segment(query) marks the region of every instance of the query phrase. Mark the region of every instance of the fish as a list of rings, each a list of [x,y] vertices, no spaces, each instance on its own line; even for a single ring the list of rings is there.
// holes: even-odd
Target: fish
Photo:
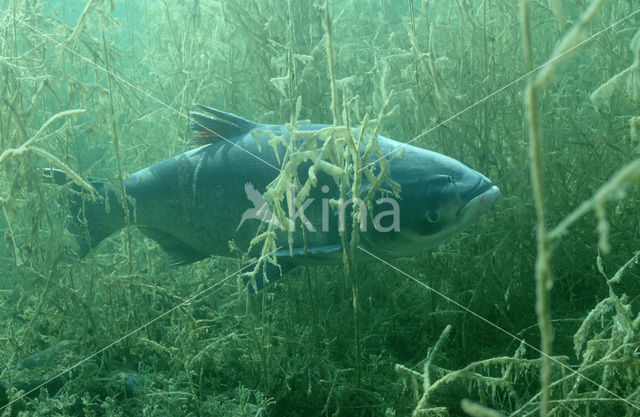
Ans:
[[[92,200],[76,190],[68,207],[66,226],[77,242],[76,255],[82,258],[107,237],[126,226],[127,219],[143,234],[161,247],[173,265],[191,264],[211,256],[233,257],[229,244],[247,251],[262,222],[279,221],[270,211],[263,194],[278,174],[292,134],[288,126],[257,123],[217,109],[198,104],[196,110],[190,112],[190,127],[194,135],[194,148],[133,173],[123,181],[127,201],[123,202],[121,188],[102,179],[89,179],[101,198]],[[368,205],[359,200],[372,186],[367,176],[363,175],[359,195],[344,201],[332,175],[318,168],[314,186],[302,205],[289,212],[290,234],[282,225],[276,226],[277,266],[268,263],[263,276],[253,285],[257,291],[295,267],[343,263],[343,250],[340,231],[350,230],[353,206],[360,205],[359,246],[379,258],[388,259],[414,256],[449,239],[467,227],[491,208],[500,195],[500,190],[485,176],[451,157],[378,135],[377,144],[382,155],[403,154],[389,159],[389,178],[400,187],[397,194],[378,195]],[[321,142],[312,133],[331,126],[320,124],[296,125],[297,134]],[[50,170],[54,183],[64,185],[72,182],[63,171]],[[300,183],[306,182],[312,161],[307,161],[298,168]],[[285,139],[274,145],[273,138]],[[256,256],[258,248],[254,248],[250,256]],[[377,162],[373,155],[367,163]]]

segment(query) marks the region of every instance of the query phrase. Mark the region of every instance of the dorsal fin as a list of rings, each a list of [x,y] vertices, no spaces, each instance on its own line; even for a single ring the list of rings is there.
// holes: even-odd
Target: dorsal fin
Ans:
[[[219,110],[199,104],[197,104],[198,107],[213,116],[193,111],[190,112],[190,128],[195,136],[190,142],[191,146],[196,147],[215,142],[222,139],[233,140],[241,135],[242,137],[259,125],[258,124],[229,113],[223,112]]]

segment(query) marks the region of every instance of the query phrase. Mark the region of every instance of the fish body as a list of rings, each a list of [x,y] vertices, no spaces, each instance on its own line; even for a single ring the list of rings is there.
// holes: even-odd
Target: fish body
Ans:
[[[233,240],[237,247],[245,249],[256,235],[261,218],[267,220],[259,210],[264,201],[261,194],[276,177],[291,134],[285,126],[259,124],[204,106],[199,107],[209,114],[191,112],[191,127],[199,140],[208,143],[133,173],[124,182],[131,222],[144,234],[158,243],[169,256],[171,263],[176,265],[194,262],[212,255],[230,256],[229,241]],[[499,190],[486,177],[456,160],[447,156],[378,136],[379,148],[384,155],[402,151],[404,155],[390,161],[390,178],[401,186],[399,198],[374,199],[371,210],[361,221],[360,246],[384,259],[410,256],[442,242],[466,227],[487,210],[499,196]],[[348,230],[353,204],[347,205],[341,223],[339,213],[328,203],[339,198],[339,191],[332,177],[319,169],[317,176],[317,185],[313,187],[291,235],[293,242],[290,251],[287,231],[278,229],[277,244],[283,247],[277,254],[279,263],[288,269],[300,265],[342,262],[342,251],[339,227],[343,225]],[[78,255],[83,256],[103,239],[125,226],[125,212],[117,191],[104,180],[93,182],[99,193],[110,202],[110,211],[106,211],[104,202],[71,205],[73,210],[78,212],[82,206],[84,213],[73,212],[68,227],[77,238],[79,245]],[[275,135],[284,137],[285,141],[277,146],[278,155],[269,142]],[[323,129],[328,125],[296,126],[298,131]],[[299,178],[305,183],[309,162],[299,169]],[[371,185],[363,174],[361,190],[365,193]],[[226,140],[215,140],[218,134]],[[67,181],[58,177],[58,183]]]

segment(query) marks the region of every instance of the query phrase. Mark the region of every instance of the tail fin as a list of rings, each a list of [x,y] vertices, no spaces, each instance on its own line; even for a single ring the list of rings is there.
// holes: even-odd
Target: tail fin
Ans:
[[[73,183],[71,179],[61,170],[53,169],[46,169],[45,174],[54,183],[60,185],[69,185],[71,197],[68,202],[68,212],[65,222],[65,227],[75,238],[78,245],[77,255],[83,257],[104,239],[125,226],[125,218],[122,206],[113,189],[105,179],[88,179],[100,195],[93,200],[88,193]]]

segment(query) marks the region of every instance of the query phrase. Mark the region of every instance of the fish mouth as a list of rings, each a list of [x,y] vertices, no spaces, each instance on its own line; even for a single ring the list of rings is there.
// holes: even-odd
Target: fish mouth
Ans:
[[[460,209],[459,217],[472,219],[487,211],[500,196],[500,189],[487,180],[481,180],[469,195],[469,198],[466,204]]]

